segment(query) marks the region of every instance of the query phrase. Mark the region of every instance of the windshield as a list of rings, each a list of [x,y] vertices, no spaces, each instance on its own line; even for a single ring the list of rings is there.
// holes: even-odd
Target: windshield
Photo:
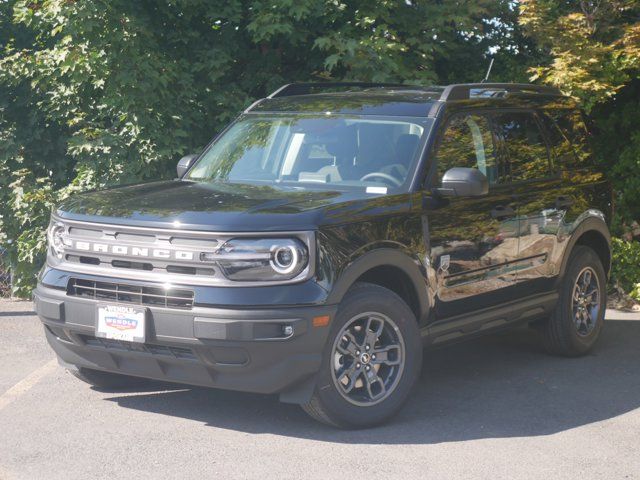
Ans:
[[[292,115],[247,115],[242,117],[208,148],[185,178],[197,181],[264,184],[273,185],[279,184],[302,188],[343,189],[361,189],[371,193],[385,193],[389,190],[406,191],[432,120],[427,118],[381,117],[353,117],[322,115]]]

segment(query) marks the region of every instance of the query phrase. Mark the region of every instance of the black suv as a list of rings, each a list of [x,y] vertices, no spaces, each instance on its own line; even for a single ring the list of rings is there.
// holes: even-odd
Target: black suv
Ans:
[[[585,354],[594,344],[602,330],[611,253],[607,223],[611,216],[611,188],[602,174],[593,168],[584,121],[575,104],[556,90],[529,84],[468,84],[433,87],[359,83],[289,84],[251,106],[198,155],[185,156],[178,165],[178,180],[123,187],[75,196],[57,208],[51,218],[47,263],[40,275],[34,301],[48,340],[63,364],[81,379],[101,388],[114,388],[148,378],[251,392],[278,393],[282,401],[300,404],[315,419],[340,427],[363,427],[384,421],[402,406],[420,373],[423,347],[458,341],[524,321],[538,328],[550,352],[570,356]]]

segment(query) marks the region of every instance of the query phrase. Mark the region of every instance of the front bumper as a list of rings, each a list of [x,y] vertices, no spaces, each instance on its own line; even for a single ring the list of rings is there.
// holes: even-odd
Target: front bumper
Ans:
[[[283,401],[304,402],[309,393],[310,382],[320,365],[329,327],[313,327],[312,318],[328,314],[332,319],[337,306],[315,306],[279,308],[251,307],[229,309],[195,306],[189,310],[147,306],[147,338],[145,344],[138,344],[95,338],[96,300],[68,296],[65,290],[47,287],[40,282],[34,294],[35,309],[45,327],[46,338],[62,363],[99,370],[172,382],[267,394],[280,393]],[[293,326],[293,333],[289,336],[280,336],[284,326]]]

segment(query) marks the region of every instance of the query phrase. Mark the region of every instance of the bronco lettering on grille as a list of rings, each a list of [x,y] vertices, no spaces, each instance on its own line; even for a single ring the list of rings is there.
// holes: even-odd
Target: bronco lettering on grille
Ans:
[[[78,250],[83,251],[101,253],[109,253],[115,255],[122,255],[136,257],[142,257],[164,259],[187,260],[194,260],[194,252],[156,248],[131,247],[120,245],[113,245],[98,243],[93,243],[85,241],[75,241],[74,247]]]

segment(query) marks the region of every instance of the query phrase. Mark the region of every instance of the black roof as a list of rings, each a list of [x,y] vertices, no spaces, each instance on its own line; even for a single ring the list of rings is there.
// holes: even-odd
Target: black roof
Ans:
[[[422,117],[435,116],[442,106],[448,104],[474,103],[515,106],[535,104],[539,105],[569,98],[564,96],[555,88],[530,84],[490,83],[466,84],[457,84],[446,86],[420,86],[396,84],[349,82],[335,83],[302,83],[285,85],[264,99],[257,101],[245,111],[249,113],[282,113],[286,112],[307,113],[330,113],[370,115],[413,116]]]

